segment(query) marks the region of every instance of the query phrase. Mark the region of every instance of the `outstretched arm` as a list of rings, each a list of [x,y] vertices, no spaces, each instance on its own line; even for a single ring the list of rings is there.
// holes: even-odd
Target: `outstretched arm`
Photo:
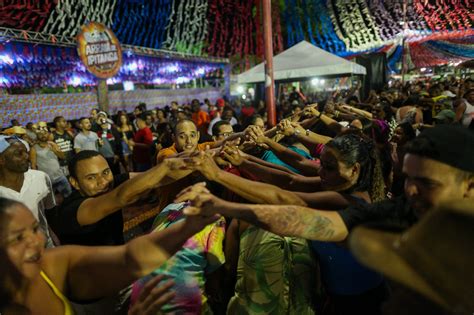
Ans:
[[[218,213],[224,216],[236,218],[247,222],[276,234],[283,236],[292,236],[299,237],[311,240],[328,241],[342,241],[348,236],[348,230],[338,212],[334,211],[321,211],[301,206],[289,205],[257,205],[234,203],[228,202],[218,198],[209,193],[209,192],[202,183],[188,188],[183,191],[178,195],[177,202],[185,201],[189,200],[192,205],[184,210],[187,215],[210,215]]]
[[[89,225],[97,222],[109,215],[138,200],[143,195],[162,184],[162,179],[168,174],[173,173],[173,170],[179,170],[180,159],[168,159],[146,172],[141,173],[128,180],[111,191],[100,196],[86,199],[80,206],[77,213],[77,220],[80,225]]]
[[[285,204],[306,205],[305,202],[294,193],[269,184],[254,181],[243,178],[221,170],[216,164],[211,156],[202,153],[201,155],[193,158],[188,161],[188,167],[199,171],[208,179],[216,182],[233,191],[242,197],[253,202],[258,203]]]
[[[207,225],[215,221],[219,216],[195,216],[175,224],[164,230],[139,237],[122,246],[104,246],[96,247],[74,246],[61,246],[46,252],[42,268],[47,273],[62,292],[66,292],[71,298],[79,300],[90,300],[112,295],[139,278],[148,274],[158,267],[177,251],[181,248],[188,238],[201,230]]]
[[[277,169],[267,167],[244,159],[238,167],[240,171],[254,175],[259,179],[263,181],[277,186],[284,189],[292,191],[309,192],[313,192],[321,190],[320,179],[319,177],[308,177],[281,171]]]

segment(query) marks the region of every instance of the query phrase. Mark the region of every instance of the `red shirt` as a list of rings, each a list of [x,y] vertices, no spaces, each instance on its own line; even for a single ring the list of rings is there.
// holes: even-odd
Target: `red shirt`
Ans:
[[[243,107],[241,110],[242,115],[246,117],[250,117],[254,115],[255,111],[255,109],[256,108],[248,106],[250,107]]]
[[[201,110],[201,111],[193,113],[192,115],[192,119],[198,128],[200,128],[204,125],[208,124],[210,121],[209,114],[206,112]]]
[[[137,131],[134,136],[134,141],[137,145],[133,148],[133,156],[134,160],[138,163],[145,164],[151,164],[151,147],[153,143],[153,137],[152,132],[149,127],[145,127],[145,128]]]

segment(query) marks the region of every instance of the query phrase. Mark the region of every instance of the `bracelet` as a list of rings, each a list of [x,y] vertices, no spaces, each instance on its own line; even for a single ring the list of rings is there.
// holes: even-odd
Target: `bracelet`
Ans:
[[[323,114],[322,112],[319,112],[319,115],[315,117],[319,119]]]
[[[306,129],[306,136],[309,136],[310,134],[310,130],[308,129]]]

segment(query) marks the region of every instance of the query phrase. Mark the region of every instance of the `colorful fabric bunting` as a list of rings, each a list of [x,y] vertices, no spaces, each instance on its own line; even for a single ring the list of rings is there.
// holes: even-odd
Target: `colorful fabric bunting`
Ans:
[[[101,22],[111,28],[123,44],[171,50],[199,55],[207,55],[231,58],[244,67],[239,66],[240,72],[263,59],[263,30],[261,0],[157,0],[151,1],[131,0],[4,0],[0,9],[0,26],[50,33],[52,44],[58,35],[75,36],[81,25],[89,21]],[[330,52],[346,57],[391,47],[395,53],[403,39],[411,45],[418,44],[410,55],[413,60],[418,60],[416,52],[434,51],[440,58],[436,63],[454,58],[462,59],[471,56],[470,49],[454,46],[457,42],[463,45],[473,45],[474,21],[472,0],[319,0],[272,0],[272,21],[274,52],[278,53],[304,39]],[[23,36],[28,39],[26,32]]]
[[[180,1],[174,0],[172,4],[172,9],[170,14],[169,23],[166,27],[166,39],[162,46],[166,49],[199,55],[202,53],[204,42],[207,36],[208,28],[207,14],[208,4],[207,0],[198,0]]]
[[[173,4],[173,0],[139,1],[117,0],[114,14],[114,18],[112,28],[120,42],[132,45],[148,47],[160,49],[165,39],[165,29],[169,22],[171,9]]]

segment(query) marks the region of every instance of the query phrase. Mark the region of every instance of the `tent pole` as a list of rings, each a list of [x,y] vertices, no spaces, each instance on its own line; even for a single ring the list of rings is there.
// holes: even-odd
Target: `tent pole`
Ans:
[[[263,14],[264,40],[265,66],[265,97],[267,110],[268,122],[269,127],[272,127],[276,125],[275,91],[274,88],[273,63],[273,54],[272,31],[271,8],[271,0],[262,0]]]
[[[406,84],[405,83],[405,77],[407,70],[407,60],[408,46],[406,42],[406,32],[408,28],[407,19],[407,5],[408,5],[406,0],[404,0],[403,3],[403,27],[402,48],[402,68],[401,72],[402,80],[402,85]]]

